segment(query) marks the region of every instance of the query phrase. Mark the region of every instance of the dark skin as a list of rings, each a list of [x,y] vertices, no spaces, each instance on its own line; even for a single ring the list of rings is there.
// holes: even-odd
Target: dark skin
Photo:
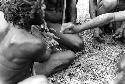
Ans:
[[[116,8],[117,11],[121,11],[124,10],[124,6],[119,6],[118,5],[124,5],[122,4],[121,3],[122,3],[122,0],[120,0],[120,3],[121,4],[118,3],[116,2],[119,0],[111,0],[111,2],[109,1],[111,3],[105,2],[105,0],[89,0],[89,10],[90,16],[92,19],[99,15],[107,13],[114,12]],[[100,41],[104,39],[100,36],[105,33],[106,33],[106,30],[111,30],[110,31],[112,30],[113,31],[112,34],[115,30],[115,34],[112,36],[116,39],[118,39],[122,41],[123,42],[125,42],[124,40],[121,40],[125,37],[124,32],[124,30],[125,26],[124,28],[125,22],[121,21],[123,22],[116,22],[114,27],[113,27],[109,29],[108,29],[109,25],[105,26],[104,24],[104,27],[98,27],[93,30],[95,30],[94,35],[94,37],[98,38],[99,40],[100,38]],[[118,8],[117,10],[117,6],[119,7]],[[114,24],[113,22],[112,26]]]
[[[96,17],[97,15],[97,3],[96,5],[97,1],[98,0],[89,0],[89,10],[90,16],[92,19]],[[102,32],[100,28],[98,27],[94,29],[94,35],[93,33],[94,37],[94,38],[98,38],[100,41],[103,40],[101,37]]]
[[[118,27],[118,28],[113,36],[116,38],[120,38],[123,37],[122,40],[124,40],[125,32],[125,25],[123,21],[125,20],[125,10],[122,11],[108,13],[102,14],[96,17],[85,23],[81,25],[75,25],[71,23],[63,24],[63,26],[61,32],[68,34],[71,33],[71,34],[76,33],[78,33],[85,30],[97,28],[95,27],[101,27],[107,24],[114,22],[122,22],[122,23],[121,27]],[[118,67],[120,72],[117,76],[116,79],[115,79],[113,84],[124,84],[125,82],[125,56],[124,56],[125,54],[123,53],[123,57],[121,57],[121,59],[118,64]],[[100,10],[100,12],[104,13],[105,11],[105,10]],[[100,6],[102,9],[104,5],[100,5]],[[107,10],[109,12],[110,8],[112,7],[114,8],[112,5],[109,9],[109,10]],[[94,13],[94,11],[92,12],[92,11],[91,9],[91,13],[93,13]],[[102,0],[97,0],[100,1],[104,1]],[[93,7],[93,9],[95,10],[94,8],[96,7]],[[92,1],[94,0],[89,0]],[[117,0],[113,0],[115,1]],[[115,2],[114,4],[116,4]]]
[[[62,12],[58,11],[59,10],[59,6],[58,9],[56,9],[57,7],[54,6],[52,2],[56,1],[54,0],[49,0],[48,3],[49,6],[46,7],[48,7],[46,10],[45,16],[48,26],[48,27],[52,33],[54,33],[59,39],[54,38],[56,39],[54,40],[57,40],[61,46],[62,46],[62,45],[68,49],[72,50],[73,51],[79,51],[83,49],[84,49],[84,45],[82,40],[79,36],[78,34],[71,34],[73,35],[69,34],[66,34],[60,33],[61,28],[62,24],[61,26],[62,20]],[[76,0],[67,0],[67,3],[66,16],[65,22],[69,22],[70,21],[74,23],[75,23],[76,19]],[[50,6],[49,4],[50,4],[50,2],[52,7],[50,9],[49,5]],[[63,3],[60,4],[63,5]],[[60,3],[55,3],[58,4]],[[70,9],[70,14],[69,12]]]
[[[40,39],[34,36],[29,33],[25,29],[21,29],[20,26],[16,25],[11,24],[13,23],[9,23],[5,20],[4,15],[4,13],[2,12],[0,12],[0,23],[1,21],[0,28],[0,36],[1,34],[0,41],[0,48],[1,46],[0,53],[0,83],[3,84],[16,84],[21,81],[28,77],[30,77],[32,73],[32,69],[31,71],[34,62],[37,62],[44,63],[44,65],[40,67],[44,67],[40,70],[44,71],[48,71],[43,73],[47,75],[48,75],[52,73],[56,67],[57,67],[63,64],[68,64],[72,61],[74,57],[74,53],[71,51],[65,51],[60,53],[58,52],[54,52],[53,54],[53,50],[47,46],[45,38]],[[38,83],[39,78],[35,77],[37,79],[38,79],[35,83],[36,84],[41,84],[39,83]],[[25,84],[25,80],[24,83],[23,82],[20,84]],[[45,84],[48,84],[46,81]],[[47,80],[45,78],[45,77],[43,79]],[[26,83],[28,84],[32,84],[30,83]],[[30,24],[29,27],[31,26]],[[31,81],[30,79],[29,82]],[[57,63],[58,61],[58,65]],[[50,67],[52,68],[49,68]]]

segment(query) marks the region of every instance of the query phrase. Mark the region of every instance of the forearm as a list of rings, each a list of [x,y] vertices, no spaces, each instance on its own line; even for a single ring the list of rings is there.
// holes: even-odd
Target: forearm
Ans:
[[[99,26],[102,26],[111,22],[114,21],[114,14],[112,13],[106,13],[108,14],[103,14],[99,16],[98,16],[95,18],[94,18],[91,20],[87,22],[82,25],[79,25],[74,28],[77,28],[77,31],[80,32],[86,30],[95,28]]]

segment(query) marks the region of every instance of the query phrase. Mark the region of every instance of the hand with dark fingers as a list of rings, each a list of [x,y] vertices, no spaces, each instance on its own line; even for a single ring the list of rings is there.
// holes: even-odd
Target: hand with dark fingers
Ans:
[[[122,37],[123,35],[124,28],[119,28],[114,32],[116,33],[112,36],[117,39]]]

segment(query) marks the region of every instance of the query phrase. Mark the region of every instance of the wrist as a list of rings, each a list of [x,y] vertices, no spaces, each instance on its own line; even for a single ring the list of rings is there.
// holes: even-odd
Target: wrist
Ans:
[[[73,30],[77,33],[79,33],[80,29],[79,30],[79,25],[74,25]]]
[[[73,28],[72,28],[75,33],[76,31],[76,25],[74,25]]]

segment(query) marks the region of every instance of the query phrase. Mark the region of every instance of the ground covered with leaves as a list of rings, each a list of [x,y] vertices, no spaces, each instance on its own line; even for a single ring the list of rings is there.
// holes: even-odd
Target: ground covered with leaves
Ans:
[[[112,38],[112,36],[108,35],[104,36],[104,38],[105,42],[101,43],[99,43],[93,39],[93,30],[88,30],[83,32],[80,35],[82,38],[84,42],[85,46],[85,50],[80,51],[82,52],[77,52],[76,54],[76,58],[72,64],[66,69],[62,71],[52,75],[52,76],[48,78],[50,83],[51,84],[112,84],[112,80],[116,78],[118,67],[117,65],[121,57],[125,55],[125,46],[119,42],[114,41]],[[88,7],[88,1],[90,0],[78,0],[78,2],[77,6],[78,12],[77,21],[83,24],[91,18],[89,18]]]

